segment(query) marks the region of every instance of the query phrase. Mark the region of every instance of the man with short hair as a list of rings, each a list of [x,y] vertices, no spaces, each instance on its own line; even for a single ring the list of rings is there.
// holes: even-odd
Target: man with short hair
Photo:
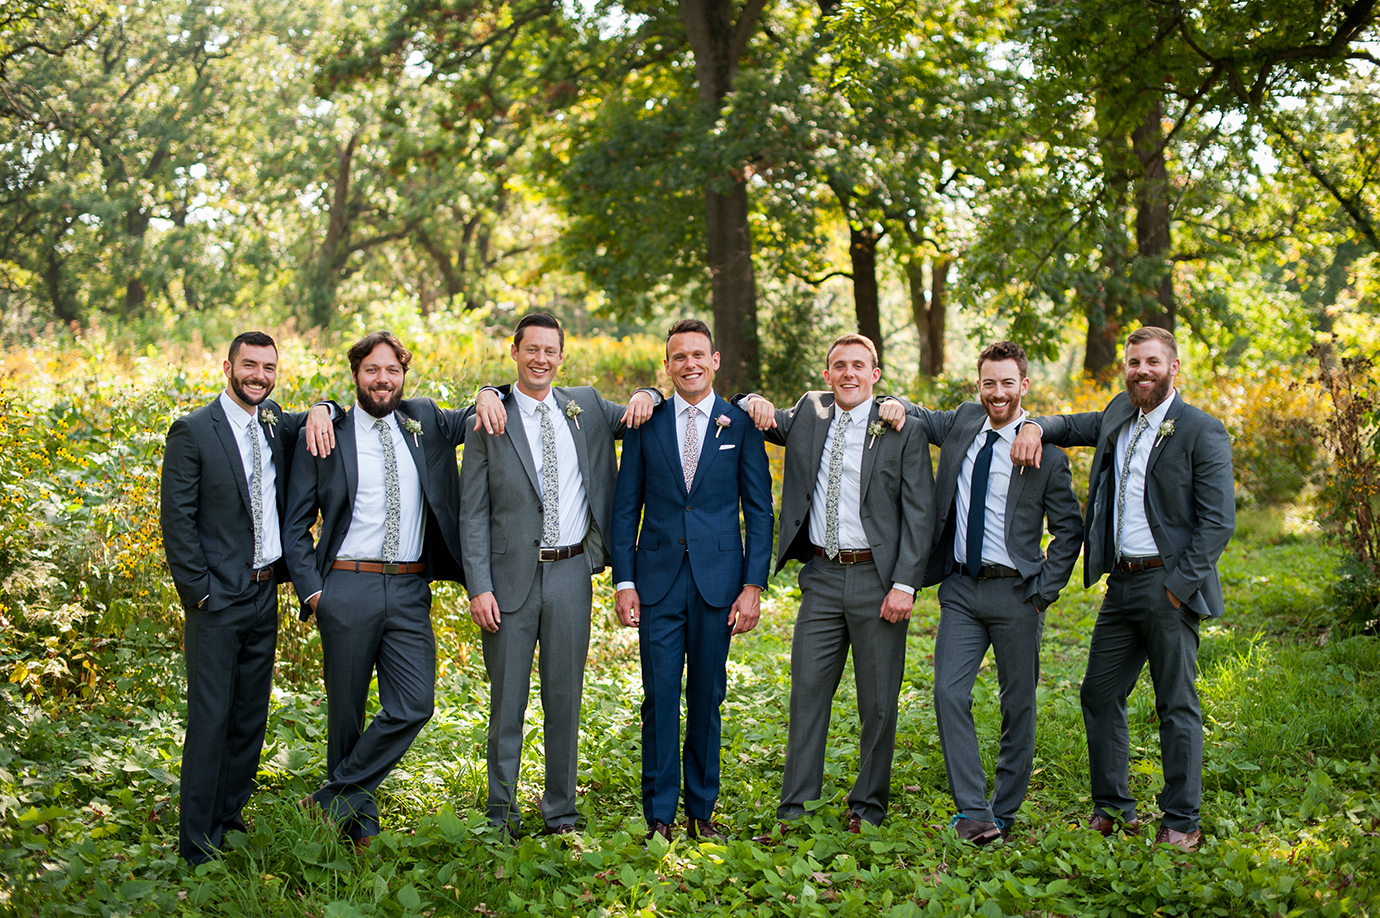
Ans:
[[[1026,418],[1020,402],[1029,389],[1026,354],[1015,342],[1001,341],[988,345],[978,357],[978,400],[949,411],[915,410],[931,441],[941,445],[936,491],[937,516],[925,586],[938,583],[941,612],[934,652],[935,711],[950,791],[958,810],[952,823],[958,836],[979,846],[1008,837],[1030,782],[1035,744],[1039,654],[1046,610],[1067,583],[1082,543],[1082,521],[1066,455],[1058,449],[1047,452],[1042,468],[1013,470],[1009,447]],[[972,713],[972,688],[989,646],[995,655],[1002,726],[992,794],[989,799]],[[1047,555],[1041,546],[1046,519],[1051,537]]]
[[[1185,402],[1173,386],[1180,367],[1174,335],[1164,329],[1146,326],[1129,334],[1124,351],[1126,393],[1116,396],[1102,412],[1041,418],[1021,431],[1011,454],[1015,463],[1040,465],[1040,440],[1059,446],[1094,446],[1085,523],[1085,585],[1090,586],[1109,571],[1106,594],[1093,631],[1081,697],[1089,751],[1093,812],[1088,827],[1106,836],[1116,831],[1138,832],[1141,824],[1128,785],[1129,754],[1128,697],[1147,661],[1153,681],[1165,784],[1158,800],[1164,815],[1155,840],[1191,853],[1199,845],[1203,727],[1195,683],[1200,619],[1224,615],[1224,602],[1216,565],[1234,530],[1234,485],[1230,440],[1221,422]]]
[[[323,812],[339,824],[358,849],[365,849],[379,830],[379,813],[373,793],[400,760],[434,710],[435,642],[430,617],[430,581],[441,579],[462,582],[458,513],[460,486],[454,447],[462,442],[475,408],[442,409],[430,398],[404,399],[404,387],[412,356],[394,334],[380,330],[364,336],[347,352],[358,399],[335,426],[339,449],[320,459],[299,447],[294,457],[284,524],[284,552],[306,620],[315,612],[321,637],[328,724],[327,781],[300,805]],[[378,674],[380,710],[365,729],[366,704],[373,675]],[[314,544],[310,530],[320,515],[320,538]]]
[[[771,484],[763,440],[744,412],[713,393],[712,382],[720,361],[708,326],[699,320],[680,320],[668,332],[664,365],[676,395],[653,411],[650,422],[625,434],[612,518],[611,552],[617,614],[623,626],[638,627],[645,700],[642,705],[642,798],[649,833],[670,841],[682,784],[681,681],[685,673],[686,720],[683,771],[688,832],[692,839],[723,840],[722,830],[712,819],[719,788],[720,706],[726,693],[726,662],[732,636],[752,630],[760,617],[760,595],[768,580],[772,534]],[[740,509],[747,533],[740,530]]]
[[[227,387],[214,401],[174,421],[168,433],[161,473],[160,519],[167,561],[185,614],[184,645],[187,679],[187,723],[180,779],[179,848],[182,858],[195,865],[217,855],[226,832],[246,829],[241,813],[252,792],[266,727],[278,625],[276,584],[288,579],[282,556],[279,522],[284,506],[288,456],[302,427],[303,414],[286,414],[270,397],[276,382],[278,356],[273,338],[253,330],[236,336],[222,365]],[[330,447],[328,431],[322,443],[309,442],[311,451]]]
[[[789,560],[800,560],[801,600],[793,635],[788,743],[777,816],[784,826],[806,814],[806,803],[821,798],[827,735],[833,699],[851,648],[861,726],[858,775],[848,795],[848,832],[860,833],[863,820],[878,826],[887,812],[907,632],[915,591],[925,573],[933,514],[932,478],[928,443],[919,425],[891,428],[881,420],[872,389],[881,376],[874,342],[859,334],[843,334],[829,346],[823,377],[831,390],[807,392],[790,410],[777,410],[759,395],[742,396],[739,401],[769,441],[785,447],[777,571]]]
[[[522,816],[515,800],[534,654],[539,643],[546,783],[540,809],[548,833],[563,834],[575,831],[579,720],[584,669],[589,643],[592,594],[591,577],[605,567],[617,470],[614,441],[649,417],[653,407],[665,399],[655,390],[639,389],[627,407],[606,400],[592,387],[557,387],[553,384],[564,357],[564,331],[554,316],[535,312],[517,322],[510,353],[517,366],[517,381],[506,400],[508,423],[504,435],[471,434],[465,447],[461,473],[461,542],[472,616],[480,628],[491,693],[487,751],[489,820],[514,834]]]

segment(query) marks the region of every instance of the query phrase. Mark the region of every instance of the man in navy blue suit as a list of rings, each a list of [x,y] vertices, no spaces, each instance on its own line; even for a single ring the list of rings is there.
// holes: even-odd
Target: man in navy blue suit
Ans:
[[[670,841],[682,780],[680,733],[681,679],[685,672],[686,725],[683,755],[683,780],[688,835],[695,839],[723,840],[722,830],[711,818],[719,794],[721,705],[726,693],[726,664],[731,637],[752,630],[760,616],[760,595],[769,575],[772,534],[771,480],[762,437],[745,413],[713,392],[713,379],[720,362],[708,325],[698,320],[680,320],[668,332],[664,365],[676,395],[656,408],[647,424],[625,433],[611,528],[613,578],[617,585],[616,611],[623,626],[638,627],[644,697],[641,709],[643,754],[642,795],[649,840],[655,833]],[[740,506],[747,539],[739,527]]]

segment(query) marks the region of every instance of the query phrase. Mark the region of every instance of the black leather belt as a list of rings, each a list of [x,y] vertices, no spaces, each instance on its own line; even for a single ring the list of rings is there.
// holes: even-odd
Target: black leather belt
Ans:
[[[874,560],[873,551],[869,550],[840,550],[834,559],[828,559],[840,564],[853,564],[869,562]],[[813,546],[813,552],[815,557],[827,559],[827,555],[824,549],[818,546]]]
[[[547,562],[564,560],[584,553],[585,548],[582,544],[560,547],[544,547],[539,549],[539,562]]]
[[[250,579],[254,584],[273,580],[273,569],[271,565],[256,570],[252,570],[250,574]]]
[[[423,562],[400,563],[368,561],[342,560],[336,560],[331,564],[331,569],[391,575],[402,574],[420,574],[425,572],[425,566]]]
[[[1117,562],[1113,566],[1116,571],[1127,573],[1136,573],[1141,571],[1164,567],[1164,562],[1160,556],[1130,559]]]
[[[1016,569],[998,564],[985,564],[980,567],[977,576],[973,579],[980,580],[1019,577],[1021,573]],[[968,576],[968,571],[966,565],[955,563],[953,572]]]

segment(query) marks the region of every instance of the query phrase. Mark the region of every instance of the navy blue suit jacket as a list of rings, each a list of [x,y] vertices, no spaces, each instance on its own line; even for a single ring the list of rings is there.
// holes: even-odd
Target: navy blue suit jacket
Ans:
[[[655,408],[649,422],[625,433],[611,526],[612,575],[615,582],[634,581],[643,604],[657,603],[667,595],[687,551],[695,584],[707,605],[726,608],[734,603],[744,584],[766,586],[769,574],[773,530],[770,474],[762,436],[745,413],[715,394],[693,484],[687,494],[677,440],[674,398]],[[718,418],[727,417],[729,425],[720,429]],[[746,535],[740,530],[740,504]]]

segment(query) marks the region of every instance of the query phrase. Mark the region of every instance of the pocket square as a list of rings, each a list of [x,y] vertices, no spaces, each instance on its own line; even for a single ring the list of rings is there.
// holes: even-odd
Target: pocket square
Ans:
[[[736,448],[736,444],[730,443],[726,444],[719,445],[719,450],[725,450],[732,449]]]

